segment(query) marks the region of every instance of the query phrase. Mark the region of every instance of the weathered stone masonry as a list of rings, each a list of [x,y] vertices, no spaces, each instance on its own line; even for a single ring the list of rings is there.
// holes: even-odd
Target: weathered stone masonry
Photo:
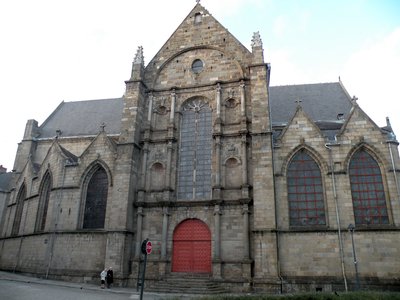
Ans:
[[[260,34],[254,33],[250,52],[201,5],[197,4],[150,62],[145,66],[142,46],[136,53],[123,98],[61,103],[42,125],[30,119],[17,152],[13,172],[7,181],[6,204],[0,224],[0,269],[28,273],[49,278],[96,282],[102,269],[113,267],[117,285],[136,286],[141,256],[141,242],[147,238],[153,242],[153,252],[148,258],[146,285],[150,289],[186,276],[199,276],[232,291],[251,291],[288,292],[304,290],[342,290],[355,288],[357,275],[364,288],[399,289],[400,267],[400,204],[398,143],[390,125],[380,128],[349,95],[341,82],[303,85],[270,87],[271,66],[265,62]],[[354,237],[358,262],[358,274],[355,274],[351,236],[347,227],[355,223]]]

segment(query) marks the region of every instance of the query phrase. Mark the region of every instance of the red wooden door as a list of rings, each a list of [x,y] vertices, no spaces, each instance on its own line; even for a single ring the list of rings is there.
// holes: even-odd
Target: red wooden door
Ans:
[[[203,273],[211,273],[211,235],[208,226],[203,222],[197,219],[191,219],[182,222],[174,231],[173,242],[173,251],[172,272]]]

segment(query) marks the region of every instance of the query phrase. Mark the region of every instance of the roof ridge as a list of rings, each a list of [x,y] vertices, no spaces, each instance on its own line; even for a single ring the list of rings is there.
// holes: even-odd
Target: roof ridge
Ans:
[[[341,83],[337,81],[335,82],[328,82],[312,83],[295,84],[279,85],[272,85],[269,87],[282,87],[297,86],[314,85],[332,84],[337,84]]]
[[[98,101],[115,100],[119,100],[123,99],[123,96],[121,97],[106,98],[102,99],[91,99],[79,100],[63,101],[63,102],[67,104],[67,103],[84,102]]]
[[[65,103],[63,99],[62,101],[56,108],[42,123],[39,127],[39,128],[43,128],[47,123],[56,113],[57,112],[58,112]]]

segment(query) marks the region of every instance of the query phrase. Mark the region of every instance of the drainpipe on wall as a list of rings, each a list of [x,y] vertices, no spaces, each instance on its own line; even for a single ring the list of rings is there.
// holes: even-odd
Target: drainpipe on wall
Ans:
[[[332,148],[328,147],[330,146],[337,146],[341,144],[336,143],[334,144],[325,144],[325,146],[329,151],[329,156],[331,172],[331,176],[333,189],[334,200],[335,204],[336,216],[338,237],[339,243],[339,249],[341,262],[341,266],[342,274],[344,282],[345,290],[347,293],[348,289],[346,275],[345,273],[344,256],[343,246],[341,232],[341,226],[339,212],[338,202],[336,188],[336,184],[334,172],[334,168],[332,154]]]
[[[68,163],[68,159],[66,159],[63,168],[61,183],[60,190],[58,193],[57,202],[53,211],[55,210],[56,214],[54,222],[53,229],[50,241],[50,249],[49,260],[46,272],[46,274],[45,278],[48,279],[49,272],[51,265],[53,257],[54,246],[55,242],[55,237],[58,223],[60,214],[60,203],[62,198],[62,194],[64,187],[65,173],[66,165],[71,165],[69,164]]]
[[[280,239],[279,230],[276,221],[276,227],[277,227],[275,231],[276,237],[276,245],[277,265],[277,274],[280,281],[280,293],[283,294],[283,279],[281,274],[281,270],[280,253]]]
[[[397,143],[397,141],[389,140],[387,142],[390,154],[391,161],[392,165],[393,173],[397,190],[397,196],[400,202],[400,190],[399,186],[396,172],[396,168],[393,155],[391,144],[393,143]]]
[[[275,218],[275,224],[276,246],[277,268],[277,275],[280,281],[280,293],[283,294],[283,279],[281,273],[280,249],[280,234],[278,222],[278,205],[276,195],[276,186],[275,167],[274,162],[275,164],[274,155],[274,148],[273,131],[271,115],[271,105],[268,105],[270,122],[269,126],[270,128],[269,129],[271,133],[271,157],[272,161],[273,187],[274,198]],[[268,98],[270,93],[269,84],[269,77],[268,75],[267,88],[268,96]],[[267,63],[268,73],[270,73],[271,69],[271,65]]]

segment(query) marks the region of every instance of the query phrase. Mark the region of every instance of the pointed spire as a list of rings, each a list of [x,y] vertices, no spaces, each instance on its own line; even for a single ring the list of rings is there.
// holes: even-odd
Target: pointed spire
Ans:
[[[136,53],[134,60],[134,64],[144,64],[143,47],[141,46],[139,46]]]
[[[251,44],[252,48],[257,47],[262,47],[262,42],[259,31],[253,33],[252,43]]]
[[[259,31],[255,32],[254,31],[251,43],[253,56],[253,62],[257,64],[262,63],[264,63],[263,48],[262,42]]]
[[[391,129],[391,125],[389,117],[386,117],[386,121],[387,127],[390,127]]]
[[[143,78],[144,66],[144,62],[143,47],[141,46],[139,46],[136,53],[132,66],[132,69],[131,76],[130,80],[140,80]]]
[[[390,132],[387,134],[389,141],[393,141],[397,142],[396,136],[394,132],[393,131],[390,121],[389,117],[386,117],[386,122],[387,126],[386,126],[387,128]]]

